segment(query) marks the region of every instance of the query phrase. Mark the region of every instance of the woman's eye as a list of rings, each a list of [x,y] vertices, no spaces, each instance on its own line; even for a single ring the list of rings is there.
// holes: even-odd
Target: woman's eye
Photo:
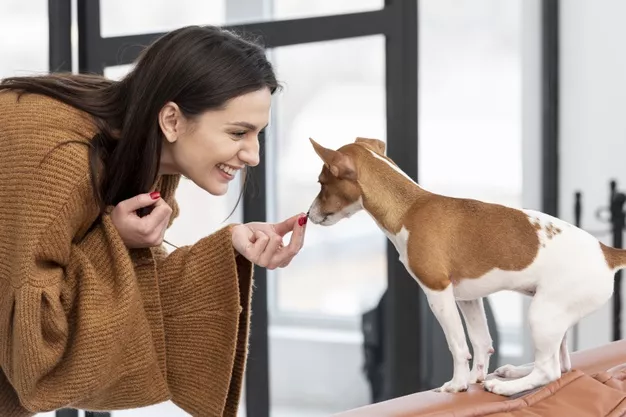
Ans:
[[[236,132],[232,132],[231,134],[238,139],[240,139],[244,137],[247,133],[246,131],[240,131]]]

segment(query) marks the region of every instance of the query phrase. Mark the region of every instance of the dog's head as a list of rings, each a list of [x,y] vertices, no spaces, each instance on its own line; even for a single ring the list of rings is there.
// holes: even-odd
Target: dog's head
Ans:
[[[357,138],[354,143],[343,146],[337,150],[333,150],[323,147],[312,139],[310,139],[314,149],[323,162],[323,166],[318,178],[321,189],[311,206],[309,210],[309,217],[313,223],[328,226],[335,224],[342,219],[349,217],[363,209],[362,190],[358,183],[359,161],[359,155],[370,150],[384,156],[385,148],[385,143],[377,139]]]

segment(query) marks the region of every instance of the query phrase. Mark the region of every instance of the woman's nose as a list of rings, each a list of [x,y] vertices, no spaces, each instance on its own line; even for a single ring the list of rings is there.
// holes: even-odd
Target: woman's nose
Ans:
[[[258,140],[254,140],[247,144],[240,152],[239,157],[246,165],[251,166],[256,166],[260,163],[259,150],[259,144]]]

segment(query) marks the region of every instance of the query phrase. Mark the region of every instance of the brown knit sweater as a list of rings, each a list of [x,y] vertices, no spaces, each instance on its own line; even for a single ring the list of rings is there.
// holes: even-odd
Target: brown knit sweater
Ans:
[[[88,170],[87,145],[71,143],[55,146],[68,141],[89,141],[96,129],[81,112],[51,99],[36,95],[24,95],[18,101],[15,93],[1,92],[0,97],[0,368],[0,417],[21,417],[65,407],[92,410],[110,410],[136,408],[170,400],[193,416],[236,416],[246,360],[252,275],[252,265],[233,250],[229,226],[224,228],[192,245],[178,249],[168,256],[162,249],[127,250],[107,214],[89,230],[98,217]],[[174,192],[179,182],[179,176],[162,176],[155,186],[177,214]]]

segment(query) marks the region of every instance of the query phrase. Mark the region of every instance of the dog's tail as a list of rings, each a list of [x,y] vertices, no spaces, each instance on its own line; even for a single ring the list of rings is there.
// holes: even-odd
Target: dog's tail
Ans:
[[[611,269],[615,272],[621,269],[626,268],[626,250],[622,249],[615,248],[604,244],[600,242],[600,245],[606,261],[610,269]]]

